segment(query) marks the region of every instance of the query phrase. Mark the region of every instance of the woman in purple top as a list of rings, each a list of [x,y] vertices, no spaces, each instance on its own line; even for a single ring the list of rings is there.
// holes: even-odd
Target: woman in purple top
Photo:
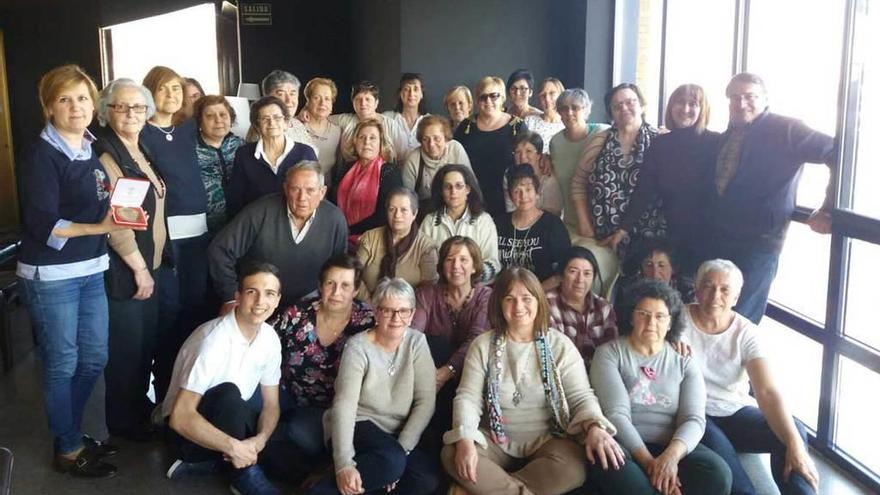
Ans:
[[[334,394],[334,385],[345,343],[352,335],[375,326],[373,311],[367,303],[354,298],[360,285],[363,266],[357,258],[347,253],[342,253],[329,259],[322,267],[320,275],[319,297],[306,297],[296,304],[282,311],[274,326],[279,335],[282,345],[281,407],[282,411],[281,431],[308,456],[320,456],[325,452],[322,419],[324,411],[331,406]]]

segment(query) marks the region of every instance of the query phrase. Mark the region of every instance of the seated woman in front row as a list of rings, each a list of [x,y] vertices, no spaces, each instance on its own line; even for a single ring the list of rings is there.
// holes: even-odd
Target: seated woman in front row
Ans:
[[[702,443],[716,452],[727,462],[733,474],[733,494],[755,494],[755,489],[739,461],[737,452],[770,452],[773,476],[782,494],[815,494],[818,487],[818,473],[805,447],[806,433],[803,426],[792,418],[773,379],[765,350],[760,344],[758,328],[747,319],[733,310],[743,284],[743,275],[731,261],[717,259],[703,263],[697,273],[697,303],[688,305],[682,315],[683,331],[682,339],[691,346],[694,359],[701,367],[705,377],[708,400],[706,405],[707,423]],[[750,384],[755,396],[749,394]]]
[[[590,368],[592,381],[603,409],[618,431],[617,439],[641,469],[628,473],[594,470],[599,486],[608,493],[681,495],[722,495],[730,492],[732,474],[722,458],[699,443],[705,429],[706,392],[699,366],[694,360],[678,354],[669,342],[676,342],[681,331],[678,323],[682,305],[678,293],[666,284],[655,280],[643,280],[634,285],[619,313],[621,338],[598,347]]]
[[[387,225],[366,231],[359,241],[356,255],[364,263],[363,281],[358,296],[367,300],[382,278],[400,277],[414,287],[437,280],[437,249],[433,240],[419,231],[416,222],[418,211],[418,202],[416,194],[408,188],[398,187],[389,191],[384,208],[387,219]]]
[[[432,493],[439,482],[435,459],[416,446],[434,411],[435,399],[435,371],[428,346],[423,334],[409,327],[415,307],[415,292],[403,279],[384,279],[376,288],[373,299],[377,325],[372,329],[358,334],[347,341],[335,386],[333,406],[324,416],[325,431],[330,433],[334,464],[335,476],[328,475],[307,491],[308,495],[349,495],[393,491],[398,494],[417,495]]]
[[[623,452],[613,437],[615,430],[612,424],[603,416],[589,383],[582,359],[573,343],[562,334],[549,328],[548,309],[540,281],[526,269],[514,268],[503,271],[496,280],[489,307],[489,318],[494,329],[474,338],[467,355],[460,384],[454,402],[453,428],[445,434],[441,457],[445,470],[470,494],[561,494],[582,486],[586,478],[586,458],[606,469],[623,468]]]
[[[274,326],[281,340],[282,352],[280,400],[282,415],[278,428],[286,439],[294,443],[308,456],[323,456],[325,452],[322,417],[333,401],[334,386],[345,344],[353,336],[374,326],[374,313],[368,304],[354,297],[361,281],[363,266],[357,258],[347,253],[341,253],[326,261],[321,269],[318,292],[320,297],[307,297],[281,312]]]
[[[434,240],[438,246],[449,237],[457,235],[472,238],[479,246],[483,262],[483,282],[493,280],[500,268],[496,225],[492,218],[484,209],[483,196],[474,173],[469,167],[459,164],[447,164],[440,168],[432,181],[431,190],[433,212],[424,218],[420,227],[420,231]]]

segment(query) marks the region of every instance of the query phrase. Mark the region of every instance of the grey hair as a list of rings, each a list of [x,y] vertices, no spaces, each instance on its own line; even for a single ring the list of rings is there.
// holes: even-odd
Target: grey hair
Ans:
[[[713,259],[704,262],[699,267],[696,275],[695,284],[698,290],[701,286],[703,281],[710,273],[715,272],[722,273],[727,275],[729,283],[733,286],[737,288],[737,292],[742,289],[744,282],[744,278],[740,269],[731,261],[724,259]]]
[[[587,93],[588,92],[581,88],[570,88],[563,91],[557,99],[557,107],[566,101],[570,101],[583,107],[588,110],[592,108],[592,101]]]
[[[97,115],[99,123],[102,127],[106,126],[109,120],[110,105],[118,90],[124,88],[134,88],[140,91],[147,107],[147,111],[145,117],[145,121],[150,119],[156,113],[156,106],[152,94],[147,88],[133,80],[128,78],[118,78],[111,82],[103,88],[99,95],[97,106]]]
[[[415,292],[411,285],[402,278],[392,278],[384,277],[378,284],[373,294],[372,303],[374,308],[378,308],[383,300],[387,298],[395,298],[406,299],[409,303],[411,308],[415,309],[416,303]]]
[[[300,171],[311,171],[317,174],[319,186],[323,187],[325,185],[324,174],[320,165],[319,162],[312,160],[303,160],[296,163],[287,170],[285,174],[285,182],[296,173]]]
[[[261,82],[262,92],[264,96],[268,96],[275,88],[284,83],[291,83],[297,91],[299,91],[301,84],[298,78],[291,73],[277,69],[270,72]]]
[[[765,96],[767,95],[767,88],[763,79],[759,76],[753,73],[746,72],[742,72],[733,76],[729,82],[725,90],[725,96],[729,98],[732,87],[735,83],[752,84],[759,86],[762,90]]]
[[[404,186],[394,187],[387,195],[386,204],[385,203],[386,210],[390,206],[390,202],[393,197],[402,196],[408,197],[410,202],[410,206],[414,214],[417,213],[419,209],[419,196],[411,189]]]

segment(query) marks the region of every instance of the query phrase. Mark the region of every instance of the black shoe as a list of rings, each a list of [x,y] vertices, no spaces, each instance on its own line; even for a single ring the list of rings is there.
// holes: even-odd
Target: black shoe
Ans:
[[[76,477],[91,478],[106,478],[115,476],[117,473],[117,469],[114,465],[103,462],[98,456],[84,449],[76,459],[71,459],[58,455],[55,456],[54,465],[55,469],[60,472],[69,474]]]
[[[100,441],[87,435],[83,435],[82,440],[84,449],[90,453],[95,455],[100,458],[105,457],[109,457],[115,455],[119,452],[119,448],[117,446]]]

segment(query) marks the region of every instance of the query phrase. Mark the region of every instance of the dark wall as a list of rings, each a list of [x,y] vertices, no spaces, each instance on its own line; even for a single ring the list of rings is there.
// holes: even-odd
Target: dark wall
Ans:
[[[591,0],[586,4],[585,43],[587,49],[584,54],[584,88],[594,102],[590,120],[594,122],[607,122],[610,116],[606,115],[603,103],[604,94],[611,88],[613,76],[613,59],[615,12],[615,0]]]

